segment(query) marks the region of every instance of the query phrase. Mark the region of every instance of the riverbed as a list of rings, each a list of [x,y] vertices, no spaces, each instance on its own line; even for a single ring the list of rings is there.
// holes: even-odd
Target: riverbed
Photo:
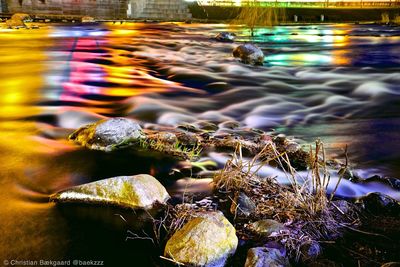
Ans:
[[[306,147],[318,137],[324,142],[330,157],[343,160],[345,145],[349,147],[350,164],[361,181],[376,175],[400,178],[400,110],[400,27],[376,25],[297,25],[258,29],[254,38],[245,28],[221,24],[145,23],[105,23],[80,25],[50,24],[39,24],[39,29],[0,30],[0,148],[2,152],[0,164],[0,260],[104,260],[106,264],[136,262],[142,266],[155,265],[154,259],[158,258],[157,245],[148,240],[125,240],[132,225],[125,222],[122,215],[110,212],[113,222],[104,225],[93,219],[77,218],[47,202],[49,195],[67,187],[114,176],[149,172],[164,173],[163,167],[145,164],[127,154],[90,152],[67,141],[67,136],[76,128],[103,118],[120,116],[132,118],[147,127],[156,124],[175,126],[180,124],[207,121],[219,124],[229,121],[239,122],[243,127],[251,127],[292,137]],[[368,183],[346,183],[337,191],[340,196],[353,198],[360,197],[370,192],[382,192],[400,200],[400,192],[376,181]],[[244,65],[232,57],[232,49],[243,42],[255,42],[266,55],[263,67]],[[207,180],[189,183],[183,180],[176,183],[164,182],[172,195],[178,195],[185,189],[206,193],[212,188]],[[232,31],[238,35],[234,43],[217,43],[212,37],[220,31]],[[223,166],[224,155],[211,154],[207,157]]]

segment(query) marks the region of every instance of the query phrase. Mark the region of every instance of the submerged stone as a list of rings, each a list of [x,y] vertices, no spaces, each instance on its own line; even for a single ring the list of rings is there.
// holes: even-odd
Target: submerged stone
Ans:
[[[248,251],[246,260],[245,267],[263,267],[267,266],[272,267],[283,267],[290,266],[289,262],[284,252],[276,248],[260,247],[255,247],[257,248],[252,248]]]
[[[69,139],[80,145],[94,150],[111,151],[117,148],[128,146],[139,142],[146,137],[139,124],[132,120],[125,118],[112,118],[110,119],[102,120],[96,123],[87,125],[80,128],[70,135]]]
[[[220,42],[233,42],[235,40],[236,34],[228,32],[221,32],[219,33],[215,36],[215,39]]]
[[[77,186],[71,188],[57,193],[51,196],[50,201],[61,203],[80,203],[95,204],[115,206],[126,208],[150,209],[157,203],[165,203],[170,197],[166,190],[157,179],[152,176],[145,174],[139,174],[141,175],[129,176],[123,176],[106,179],[90,183]]]
[[[247,43],[248,44],[244,44],[237,47],[233,50],[233,56],[236,58],[240,58],[240,59],[243,63],[257,65],[263,65],[264,58],[264,54],[261,49],[257,46],[253,44]]]
[[[188,222],[169,239],[166,245],[164,254],[175,261],[190,266],[200,266],[211,267],[224,266],[227,260],[236,250],[238,242],[235,229],[227,219],[223,215],[221,212],[205,212]]]

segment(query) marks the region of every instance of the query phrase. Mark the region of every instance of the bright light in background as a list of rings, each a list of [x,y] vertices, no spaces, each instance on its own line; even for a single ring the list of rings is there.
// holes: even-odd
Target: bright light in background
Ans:
[[[343,3],[347,3],[350,6],[356,7],[357,6],[374,6],[372,7],[381,6],[387,6],[391,3],[391,0],[344,0],[346,1],[340,0],[328,0],[330,1],[322,0],[259,0],[255,2],[262,3],[266,3],[267,5],[271,5],[271,3],[278,3],[278,6],[301,6],[305,3],[307,3],[307,6],[324,6],[329,3],[329,6],[332,7],[336,5],[343,6]],[[254,2],[251,0],[196,0],[184,0],[191,3],[196,2],[200,5],[211,6],[241,6],[249,2]]]

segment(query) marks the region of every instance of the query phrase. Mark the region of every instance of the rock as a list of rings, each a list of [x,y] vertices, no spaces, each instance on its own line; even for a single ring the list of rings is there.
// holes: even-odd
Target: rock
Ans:
[[[228,32],[222,32],[218,33],[215,37],[215,41],[216,40],[220,42],[233,42],[236,36],[236,34]]]
[[[95,19],[93,17],[87,16],[85,16],[81,18],[81,22],[84,23],[91,23],[95,22]]]
[[[176,127],[176,129],[181,130],[187,132],[198,133],[202,131],[199,128],[192,124],[186,123],[182,124],[181,124]]]
[[[245,267],[266,267],[264,266],[273,267],[281,267],[290,266],[290,265],[285,253],[278,249],[275,248],[259,247],[249,249],[247,254],[247,258],[245,263]]]
[[[273,140],[275,143],[284,145],[287,140],[287,138],[285,134],[280,134],[276,135],[273,139]]]
[[[69,139],[80,145],[94,150],[111,151],[117,148],[128,146],[139,142],[145,138],[145,136],[139,124],[132,120],[124,118],[112,118],[110,119],[102,120],[96,123],[87,125],[80,128],[70,135]]]
[[[166,190],[156,178],[146,174],[139,174],[141,175],[129,176],[123,176],[111,178],[77,186],[59,192],[51,196],[50,200],[59,203],[79,203],[96,204],[114,206],[125,208],[144,209],[150,209],[157,203],[165,203],[170,197]]]
[[[256,205],[245,193],[241,192],[237,194],[236,194],[233,202],[230,209],[231,213],[235,215],[240,217],[244,216],[248,216],[255,211],[256,207]]]
[[[264,54],[260,48],[253,44],[247,43],[248,44],[244,44],[237,47],[233,50],[233,56],[236,58],[240,58],[240,59],[243,63],[257,65],[263,65],[264,58]]]
[[[240,127],[240,123],[236,121],[225,121],[227,122],[220,123],[219,126],[220,128],[231,129],[235,129],[239,127]]]
[[[211,267],[224,266],[229,256],[235,252],[238,244],[238,239],[236,236],[236,231],[229,221],[225,218],[221,212],[205,212],[188,222],[169,239],[166,245],[164,254],[175,261],[190,266],[200,266]]]
[[[199,121],[194,124],[198,127],[198,128],[204,131],[207,131],[214,132],[218,130],[218,126],[214,123],[207,121]]]
[[[25,13],[15,13],[10,19],[6,21],[6,24],[8,28],[13,28],[26,27],[24,21],[30,20],[31,19],[29,15]]]
[[[286,145],[285,146],[286,151],[291,152],[293,153],[298,151],[301,150],[301,145],[296,142],[292,141],[288,141]]]
[[[229,83],[220,81],[222,82],[214,82],[208,83],[205,87],[206,90],[208,91],[212,91],[214,93],[223,92],[228,90],[232,88],[232,87]]]
[[[301,260],[304,262],[315,259],[322,253],[322,249],[318,242],[314,241],[310,241],[301,245],[300,249],[301,253]]]
[[[262,220],[251,223],[250,226],[252,230],[260,235],[267,236],[268,236],[275,232],[279,232],[281,230],[285,229],[284,225],[275,220],[267,219],[263,220]]]
[[[363,204],[364,204],[365,209],[374,214],[382,214],[386,213],[395,214],[397,215],[400,211],[400,203],[396,200],[388,196],[384,195],[380,193],[371,193],[361,199]]]
[[[176,133],[177,138],[180,144],[186,146],[196,146],[199,142],[198,134],[193,133],[189,132],[178,132],[180,133]]]

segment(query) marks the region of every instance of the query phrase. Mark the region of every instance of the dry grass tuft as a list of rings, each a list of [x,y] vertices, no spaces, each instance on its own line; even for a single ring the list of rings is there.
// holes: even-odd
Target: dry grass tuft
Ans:
[[[153,218],[153,231],[156,238],[159,244],[163,243],[169,239],[173,234],[184,226],[190,220],[199,216],[199,214],[209,211],[214,211],[213,206],[199,206],[195,204],[185,203],[174,205],[169,204],[166,206],[165,211],[163,218],[159,219]]]
[[[291,165],[289,158],[286,152],[279,153],[274,143],[270,142],[264,149],[251,160],[246,160],[242,157],[240,145],[236,150],[233,156],[226,164],[223,170],[217,173],[214,178],[215,185],[218,190],[227,193],[242,191],[256,204],[255,212],[245,219],[252,221],[263,219],[274,219],[288,226],[291,230],[282,232],[274,236],[274,239],[279,241],[285,245],[292,256],[298,260],[303,253],[300,248],[317,241],[326,239],[339,234],[342,225],[355,221],[355,217],[337,216],[338,212],[331,203],[332,198],[335,192],[328,199],[327,189],[330,179],[326,161],[326,156],[323,143],[317,139],[315,149],[311,148],[308,156],[310,177],[304,182],[299,180],[299,176]],[[276,161],[291,182],[290,186],[279,185],[273,177],[261,178],[257,174],[263,165]],[[346,149],[346,164],[339,173],[343,173],[347,166],[347,147]],[[246,232],[242,228],[239,232]]]
[[[139,147],[148,151],[154,151],[180,159],[194,161],[198,159],[202,151],[202,147],[198,142],[193,146],[187,146],[176,140],[174,143],[169,143],[157,138],[149,139],[140,140]]]

